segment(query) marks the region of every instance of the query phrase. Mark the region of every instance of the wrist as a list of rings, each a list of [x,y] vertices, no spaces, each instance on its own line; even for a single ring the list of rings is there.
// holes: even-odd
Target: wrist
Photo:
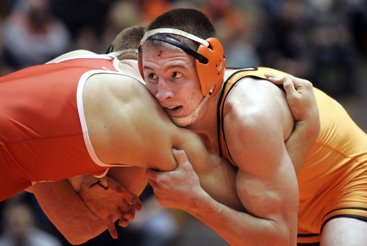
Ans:
[[[303,120],[299,120],[295,121],[295,128],[294,132],[298,132],[296,133],[299,134],[303,135],[308,139],[313,139],[315,140],[318,136],[320,132],[320,124],[319,119],[317,119],[307,118]]]
[[[199,215],[205,211],[213,211],[213,209],[211,205],[212,203],[213,198],[207,193],[203,190],[201,190],[200,194],[197,194],[197,196],[190,199],[191,203],[187,203],[187,205],[183,210],[195,216],[195,215]]]

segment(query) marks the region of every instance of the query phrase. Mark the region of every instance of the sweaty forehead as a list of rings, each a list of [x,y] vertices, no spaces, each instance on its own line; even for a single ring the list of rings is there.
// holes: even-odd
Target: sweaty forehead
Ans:
[[[142,59],[145,61],[150,61],[166,59],[172,61],[183,61],[187,62],[191,64],[194,60],[192,57],[185,52],[179,48],[171,45],[167,45],[163,44],[164,45],[144,45],[140,51],[142,52]]]
[[[155,52],[160,51],[160,53],[164,52],[166,50],[181,50],[181,49],[173,45],[167,43],[156,41],[148,41],[144,42],[140,50],[143,54],[146,53],[151,52]]]

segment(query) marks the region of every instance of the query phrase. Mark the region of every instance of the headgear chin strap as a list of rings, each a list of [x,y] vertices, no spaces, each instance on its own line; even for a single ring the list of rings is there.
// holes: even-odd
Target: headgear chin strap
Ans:
[[[146,32],[140,43],[139,50],[141,46],[146,40],[156,40],[168,43],[181,49],[188,54],[195,58],[196,69],[201,87],[201,90],[204,97],[208,95],[212,97],[217,94],[221,87],[224,79],[225,65],[224,51],[222,46],[218,39],[211,37],[205,40],[194,35],[178,29],[168,28],[158,28]],[[200,44],[196,51],[174,38],[161,34],[172,34],[184,37]],[[140,55],[138,57],[139,70],[142,76],[143,77],[142,61]]]
[[[209,94],[203,98],[195,110],[191,112],[188,116],[180,117],[174,117],[172,116],[170,117],[173,122],[177,125],[181,127],[184,127],[193,123],[198,117],[199,116],[199,112],[208,100],[210,96]]]

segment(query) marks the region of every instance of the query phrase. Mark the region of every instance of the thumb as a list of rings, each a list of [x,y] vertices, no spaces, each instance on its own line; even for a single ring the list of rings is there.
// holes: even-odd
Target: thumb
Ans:
[[[187,157],[185,151],[183,150],[172,149],[172,152],[175,159],[178,164],[178,167],[182,165],[181,164],[185,162],[186,160],[187,162]]]
[[[281,85],[282,83],[283,85],[283,76],[276,75],[272,73],[264,73],[264,76],[270,81],[275,84]]]

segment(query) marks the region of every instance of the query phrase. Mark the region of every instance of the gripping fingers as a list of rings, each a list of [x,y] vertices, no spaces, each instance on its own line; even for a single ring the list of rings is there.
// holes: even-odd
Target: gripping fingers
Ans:
[[[125,189],[118,183],[110,182],[108,187],[117,193],[124,194],[125,201],[130,204],[133,205],[139,212],[142,208],[142,203],[138,196],[137,196],[133,193]]]
[[[127,220],[127,221],[131,221],[134,220],[135,216],[135,211],[136,210],[132,209],[128,211],[123,213],[123,218]]]
[[[132,205],[134,206],[137,211],[141,211],[143,205],[140,199],[138,198],[140,197],[135,196],[132,201]]]
[[[135,218],[135,210],[133,209],[131,210],[123,213],[123,214],[120,218],[118,223],[119,225],[119,226],[123,227],[127,227],[131,221]]]
[[[285,90],[288,97],[291,96],[296,96],[298,92],[298,87],[300,86],[297,82],[295,77],[291,76],[285,76],[277,75],[270,73],[266,73],[264,74],[267,78],[267,79],[271,81],[272,83],[280,85],[283,85],[284,90]]]
[[[286,92],[287,96],[295,96],[297,92],[297,90],[296,86],[293,82],[291,77],[289,76],[285,76],[283,80],[283,86]]]
[[[174,157],[178,164],[179,167],[184,161],[188,161],[185,151],[183,150],[172,149],[172,152]]]
[[[116,229],[115,226],[115,225],[112,220],[111,216],[108,216],[105,220],[104,218],[104,223],[105,223],[110,234],[113,239],[117,239],[118,238],[118,234]]]
[[[129,221],[124,219],[121,220],[121,218],[118,223],[119,223],[119,226],[123,227],[127,227],[129,225]]]
[[[282,83],[283,85],[284,76],[277,75],[270,73],[266,73],[264,74],[266,78],[272,82],[272,83],[281,85]]]
[[[124,196],[125,201],[130,205],[134,206],[136,210],[140,211],[141,210],[143,205],[142,204],[141,199],[140,201],[139,197],[132,193],[126,190]]]

